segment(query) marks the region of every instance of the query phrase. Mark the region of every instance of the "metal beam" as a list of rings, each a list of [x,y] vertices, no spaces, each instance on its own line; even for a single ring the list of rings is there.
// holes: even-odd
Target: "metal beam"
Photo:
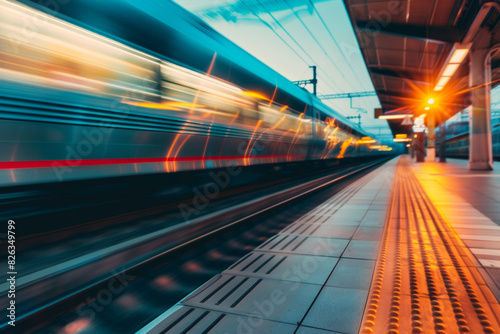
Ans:
[[[310,66],[308,67],[313,69],[313,79],[305,80],[293,81],[292,83],[299,86],[304,86],[308,84],[312,84],[313,86],[313,93],[316,97],[317,93],[317,82],[318,84],[317,75],[317,66]]]
[[[401,91],[392,91],[381,90],[377,91],[379,97],[382,95],[387,96],[399,98],[404,98],[408,93]]]
[[[442,27],[426,26],[396,23],[380,24],[375,21],[357,20],[356,25],[359,30],[374,32],[375,34],[379,33],[397,36],[429,41],[437,43],[451,43],[460,42],[463,37],[459,29],[452,27]]]
[[[415,74],[416,75],[421,74],[419,75],[426,74],[432,74],[433,70],[429,69],[414,67],[407,66],[391,65],[385,64],[381,65],[377,64],[367,64],[367,66],[370,70],[373,69],[389,70],[396,71],[402,71]]]
[[[491,63],[491,67],[492,71],[494,69],[500,68],[500,59],[492,59]]]
[[[389,77],[398,78],[398,79],[407,80],[422,84],[429,85],[430,83],[419,73],[414,72],[410,71],[398,71],[389,69],[371,68],[370,71],[373,74]]]
[[[313,80],[311,79],[307,80],[305,80],[293,81],[292,83],[299,86],[310,84],[314,83],[313,82]]]
[[[367,91],[363,92],[345,93],[331,94],[323,95],[319,95],[318,98],[323,99],[333,99],[350,98],[367,97],[371,96],[375,96],[378,94],[374,91]]]

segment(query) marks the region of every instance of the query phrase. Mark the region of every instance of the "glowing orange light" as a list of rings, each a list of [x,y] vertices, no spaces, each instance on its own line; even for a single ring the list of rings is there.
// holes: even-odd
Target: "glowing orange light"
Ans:
[[[362,139],[357,141],[356,142],[357,146],[359,144],[371,144],[376,142],[376,140],[371,138],[372,137],[362,137]]]
[[[63,328],[62,332],[66,334],[72,334],[80,332],[90,325],[90,320],[86,319],[78,319],[70,323]]]
[[[273,102],[277,92],[278,86],[276,86],[271,99],[269,102],[269,106],[271,106]]]
[[[213,124],[214,124],[215,116],[215,114],[213,114],[212,120],[208,130],[206,138],[205,145],[202,157],[204,158],[206,156],[207,146],[208,148],[208,143],[211,137],[210,136]],[[205,160],[202,160],[202,168],[205,169]]]
[[[217,56],[217,52],[214,53],[214,54],[208,70],[207,71],[206,75],[209,76],[210,76],[212,70]]]
[[[271,129],[274,129],[278,127],[286,117],[286,115],[285,115],[277,122],[276,123]]]
[[[174,159],[177,158],[178,155],[182,148],[185,144],[187,141],[192,135],[187,135],[186,137],[179,146],[174,156]],[[175,161],[174,163],[174,172],[177,171]]]
[[[244,156],[244,165],[247,166],[249,161],[248,157],[247,159],[248,151],[249,149],[255,135],[255,134],[260,126],[262,122],[262,120],[259,120],[256,125],[256,127],[255,127],[249,142],[248,143]],[[250,153],[251,155],[251,150]]]
[[[340,152],[338,156],[336,157],[339,158],[339,159],[344,157],[345,152],[351,143],[352,143],[353,139],[354,138],[350,138],[342,143]]]
[[[379,116],[379,119],[402,119],[408,117],[413,117],[413,114],[396,114],[392,115],[385,115]]]
[[[335,127],[335,123],[336,119],[328,117],[326,117],[325,122],[328,126]]]
[[[373,139],[371,140],[360,140],[356,141],[356,144],[371,144],[376,142],[377,141]]]
[[[165,165],[166,172],[168,173],[170,172],[168,158],[169,158],[176,143],[179,138],[180,134],[181,133],[177,133],[170,147],[166,156]],[[174,164],[175,166],[175,161]]]
[[[206,106],[200,104],[183,102],[173,101],[168,101],[160,103],[147,102],[131,101],[122,101],[123,103],[136,106],[153,109],[160,109],[165,110],[180,111],[184,109],[203,108]]]
[[[164,275],[157,277],[153,282],[154,284],[158,286],[166,289],[171,288],[176,285],[174,280],[170,277],[166,275]]]
[[[270,99],[260,93],[251,91],[242,91],[241,93],[244,95],[255,98],[263,100],[270,101]]]

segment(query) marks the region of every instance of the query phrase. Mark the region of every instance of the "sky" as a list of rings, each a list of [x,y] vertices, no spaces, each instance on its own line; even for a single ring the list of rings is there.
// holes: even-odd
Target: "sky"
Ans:
[[[316,65],[318,69],[318,95],[370,91],[374,90],[345,8],[342,1],[338,0],[174,0],[180,5],[197,15],[216,30],[273,69],[291,81],[312,79],[312,70],[309,66]],[[374,119],[373,109],[380,107],[378,97],[353,98],[352,102],[348,99],[322,100],[328,105],[345,116],[354,116],[361,115],[361,126],[377,136],[392,136],[386,121]],[[308,84],[307,89],[312,92],[312,87]]]

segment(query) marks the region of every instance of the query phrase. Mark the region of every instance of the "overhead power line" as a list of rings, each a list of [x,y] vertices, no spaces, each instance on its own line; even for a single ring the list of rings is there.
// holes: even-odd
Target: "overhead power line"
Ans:
[[[289,48],[307,64],[309,65],[312,63],[315,64],[316,62],[313,58],[292,35],[266,7],[266,12],[280,29],[284,31],[287,36],[292,40],[294,44],[298,46],[301,51],[310,59],[310,63],[307,63],[297,52],[294,48],[292,48],[290,44],[285,41],[275,29],[266,22],[246,4],[245,4],[252,13],[254,15],[263,23],[271,29],[275,35],[277,35]],[[334,91],[341,88],[333,81],[328,82],[324,81],[325,84],[330,87]],[[320,69],[320,71],[330,80],[332,79],[328,75],[324,70]],[[338,89],[333,88],[331,84],[332,84]],[[261,6],[260,0],[257,0]]]
[[[332,94],[322,95],[318,95],[318,98],[325,100],[326,99],[332,99],[351,98],[368,97],[373,96],[377,96],[376,92],[374,91],[366,91],[364,92],[344,93]]]

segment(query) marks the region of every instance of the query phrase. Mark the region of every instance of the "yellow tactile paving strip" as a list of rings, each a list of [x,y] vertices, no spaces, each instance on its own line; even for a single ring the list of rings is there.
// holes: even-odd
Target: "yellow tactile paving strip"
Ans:
[[[500,313],[498,309],[493,309],[489,303],[484,281],[474,266],[469,266],[457,246],[456,234],[449,233],[437,211],[418,182],[406,159],[401,158],[398,164],[390,209],[365,310],[360,333],[500,333],[499,317]]]

